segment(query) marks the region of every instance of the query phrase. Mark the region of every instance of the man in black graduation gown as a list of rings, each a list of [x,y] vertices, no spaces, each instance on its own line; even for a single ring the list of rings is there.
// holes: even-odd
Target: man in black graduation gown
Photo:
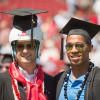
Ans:
[[[36,63],[36,57],[37,59],[40,55],[42,47],[43,41],[43,35],[41,30],[37,24],[37,17],[35,14],[41,13],[45,13],[46,11],[39,10],[33,9],[23,8],[25,9],[20,9],[8,11],[2,12],[8,14],[15,15],[13,21],[13,27],[10,32],[9,39],[9,41],[12,47],[13,55],[14,62],[10,65],[9,71],[6,72],[2,74],[0,74],[0,100],[54,100],[55,92],[54,80],[51,76],[44,74],[41,68],[41,66]]]
[[[70,65],[66,67],[64,72],[60,73],[56,76],[57,85],[56,100],[100,100],[100,68],[96,67],[96,65],[92,62],[89,59],[89,53],[92,51],[93,47],[91,40],[100,30],[100,25],[98,25],[85,21],[75,18],[71,18],[69,21],[61,31],[61,33],[67,35],[65,49],[66,47],[66,51],[69,61],[70,59]]]

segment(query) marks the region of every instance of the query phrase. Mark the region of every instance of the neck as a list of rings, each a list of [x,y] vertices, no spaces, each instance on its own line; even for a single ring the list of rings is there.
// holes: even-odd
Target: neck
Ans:
[[[71,65],[72,69],[72,73],[73,81],[74,81],[81,76],[86,74],[86,72],[88,72],[89,67],[89,63],[90,62],[79,65]]]
[[[25,63],[27,64],[23,63],[25,64],[20,64],[22,65],[18,64],[22,69],[26,70],[29,75],[32,74],[34,74],[34,70],[36,69],[36,63]]]

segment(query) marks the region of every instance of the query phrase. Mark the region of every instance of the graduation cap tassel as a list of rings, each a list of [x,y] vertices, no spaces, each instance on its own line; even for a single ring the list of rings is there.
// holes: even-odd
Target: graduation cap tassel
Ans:
[[[62,34],[61,45],[61,49],[60,56],[60,60],[63,60],[63,39],[64,39]]]
[[[32,16],[31,27],[31,43],[33,46],[33,21],[34,23],[33,14]]]

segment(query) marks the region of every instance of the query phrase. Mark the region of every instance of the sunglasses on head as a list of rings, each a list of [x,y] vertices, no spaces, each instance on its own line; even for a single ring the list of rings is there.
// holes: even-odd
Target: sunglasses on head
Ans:
[[[16,43],[15,49],[16,47],[16,50],[20,51],[24,50],[25,46],[28,50],[32,50],[36,48],[36,44],[37,43],[33,42],[33,45],[30,43],[26,45],[20,44],[21,43],[17,44]]]
[[[79,51],[82,51],[84,46],[84,44],[79,42],[80,43],[72,44],[70,43],[66,44],[65,48],[67,49],[65,50],[71,51],[69,50],[73,50],[72,49],[75,44],[75,48]]]

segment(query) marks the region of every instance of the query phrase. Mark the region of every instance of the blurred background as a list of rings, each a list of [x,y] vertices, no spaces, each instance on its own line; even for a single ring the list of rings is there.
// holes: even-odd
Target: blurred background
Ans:
[[[64,60],[60,60],[60,52],[61,38],[60,31],[65,25],[69,20],[72,17],[80,18],[81,19],[92,22],[92,23],[99,24],[100,26],[100,0],[0,0],[0,12],[2,11],[6,11],[14,9],[25,8],[31,8],[35,9],[44,10],[48,11],[48,13],[41,14],[37,14],[38,18],[38,23],[43,32],[44,38],[44,42],[42,51],[41,56],[38,60],[37,58],[37,63],[41,64],[44,71],[45,72],[53,76],[54,76],[58,73],[64,70],[65,66],[70,63],[67,57],[65,47],[64,50]],[[12,27],[12,22],[13,16],[1,13],[0,14],[0,72],[4,72],[4,71],[8,70],[8,65],[7,65],[2,64],[6,61],[4,61],[5,56],[7,60],[7,63],[11,63],[12,60],[9,61],[10,58],[7,56],[4,55],[9,55],[11,56],[12,53],[10,45],[8,41],[9,34],[10,30]],[[100,57],[99,59],[100,53],[100,33],[98,33],[92,40],[92,42],[94,46],[93,52],[90,53],[90,60],[94,62],[95,64],[96,65],[100,67]],[[65,45],[65,40],[64,43],[63,45]],[[65,37],[66,39],[66,36]]]

